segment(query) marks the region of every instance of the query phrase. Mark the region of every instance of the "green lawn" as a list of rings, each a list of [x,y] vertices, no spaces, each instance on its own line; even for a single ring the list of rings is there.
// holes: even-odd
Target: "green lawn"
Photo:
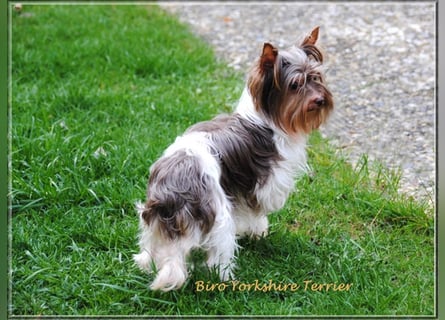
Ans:
[[[426,205],[396,194],[398,177],[381,167],[368,165],[365,155],[358,168],[354,168],[317,133],[313,134],[308,152],[313,172],[297,182],[299,192],[290,198],[285,208],[272,215],[270,235],[258,241],[242,240],[236,275],[239,282],[235,289],[230,282],[212,290],[201,285],[218,284],[218,279],[199,265],[181,290],[167,293],[151,292],[147,287],[152,277],[138,270],[132,261],[132,255],[137,252],[137,233],[138,221],[134,208],[134,201],[144,199],[149,166],[175,138],[191,124],[231,110],[242,91],[244,76],[216,62],[212,51],[206,44],[192,35],[186,27],[154,6],[106,5],[25,5],[22,13],[12,13],[12,138],[11,241],[11,315],[387,315],[434,315],[434,231],[433,210]],[[192,259],[200,261],[202,254],[197,252]]]

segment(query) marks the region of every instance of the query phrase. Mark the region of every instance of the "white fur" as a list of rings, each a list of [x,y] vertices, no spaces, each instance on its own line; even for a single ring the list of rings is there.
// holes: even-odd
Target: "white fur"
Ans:
[[[258,199],[262,206],[263,214],[267,214],[283,207],[290,193],[294,189],[295,179],[299,176],[307,172],[307,163],[305,147],[306,147],[306,136],[302,135],[295,137],[291,137],[287,135],[281,130],[274,125],[272,121],[264,120],[255,110],[251,95],[245,87],[236,110],[240,114],[249,119],[259,124],[265,123],[275,131],[274,140],[279,153],[283,159],[273,170],[272,176],[263,187],[256,189],[256,194]]]

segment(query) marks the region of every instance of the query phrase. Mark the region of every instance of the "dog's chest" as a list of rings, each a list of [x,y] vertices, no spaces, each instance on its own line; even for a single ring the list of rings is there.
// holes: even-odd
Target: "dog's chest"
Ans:
[[[264,185],[257,184],[256,192],[256,197],[261,206],[263,212],[268,213],[275,211],[283,207],[290,193],[294,190],[296,179],[305,174],[308,170],[305,147],[306,147],[306,139],[302,138],[299,140],[291,142],[280,137],[275,137],[275,142],[279,153],[282,159],[278,161],[271,171],[271,174]]]

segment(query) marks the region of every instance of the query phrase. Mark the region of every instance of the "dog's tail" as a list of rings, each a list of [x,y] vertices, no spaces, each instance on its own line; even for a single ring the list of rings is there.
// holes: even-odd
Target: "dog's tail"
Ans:
[[[216,213],[213,201],[214,197],[212,191],[217,181],[205,172],[202,163],[199,157],[187,154],[184,151],[176,152],[173,156],[162,158],[155,163],[151,169],[148,191],[147,200],[146,204],[141,216],[148,225],[157,224],[158,231],[168,240],[176,240],[179,238],[185,237],[197,227],[205,234],[209,232],[213,225]]]

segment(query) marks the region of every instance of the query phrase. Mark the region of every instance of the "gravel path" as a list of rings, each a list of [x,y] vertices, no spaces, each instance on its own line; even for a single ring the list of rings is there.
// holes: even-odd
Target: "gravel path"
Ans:
[[[342,153],[346,153],[353,164],[365,152],[370,160],[378,160],[391,168],[402,168],[401,191],[420,199],[425,199],[434,203],[435,181],[435,91],[436,65],[435,2],[387,3],[320,3],[245,3],[194,3],[190,4],[170,3],[161,4],[164,9],[178,16],[180,20],[191,25],[192,30],[209,42],[214,48],[217,55],[232,67],[246,72],[261,51],[263,42],[269,41],[281,48],[286,48],[316,25],[321,25],[319,41],[327,56],[327,80],[336,101],[336,113],[322,131]]]

